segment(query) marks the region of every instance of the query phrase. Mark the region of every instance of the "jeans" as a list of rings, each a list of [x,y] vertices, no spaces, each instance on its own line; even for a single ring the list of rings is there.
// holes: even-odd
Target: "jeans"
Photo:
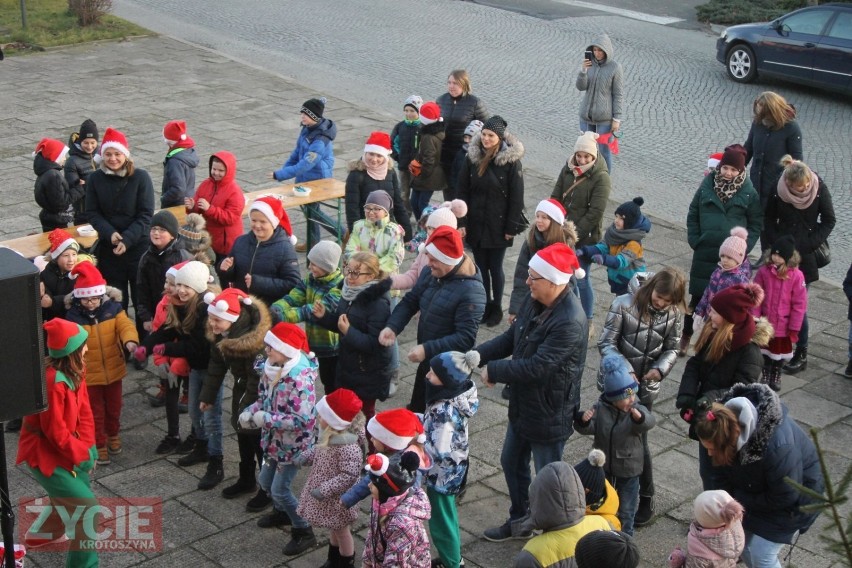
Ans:
[[[219,389],[213,406],[205,412],[201,411],[199,407],[202,386],[207,376],[207,371],[192,369],[189,376],[188,408],[192,426],[197,439],[207,441],[209,456],[223,456],[222,400],[224,383]]]
[[[272,499],[274,507],[278,510],[286,512],[290,518],[294,528],[307,528],[310,524],[297,514],[298,500],[289,487],[299,470],[294,464],[286,463],[281,463],[267,456],[264,460],[258,480],[261,487]]]
[[[852,321],[850,321],[848,339],[848,359],[852,361]]]
[[[774,543],[756,535],[756,534],[746,531],[745,534],[745,546],[742,555],[742,559],[749,568],[781,568],[781,564],[778,559],[778,555],[783,545],[782,543]]]
[[[799,340],[796,346],[797,351],[799,348],[805,349],[808,347],[809,329],[808,314],[805,312],[802,322],[801,328],[799,334]],[[806,284],[806,292],[809,292],[809,288],[810,284]]]
[[[588,320],[592,320],[594,313],[594,305],[595,299],[594,292],[591,281],[591,261],[581,256],[578,260],[581,267],[586,273],[586,277],[582,279],[577,279],[577,284],[574,288],[574,292],[580,299],[584,311]]]
[[[399,343],[398,339],[394,341],[394,343],[391,352],[391,359],[389,367],[390,371],[395,375],[394,380],[398,377],[398,373],[400,366]],[[400,302],[401,296],[392,296],[390,300],[390,309],[392,313]]]
[[[545,443],[535,443],[521,437],[515,430],[513,424],[509,421],[501,454],[501,462],[511,501],[510,512],[510,520],[514,521],[525,517],[529,511],[529,486],[531,482],[530,459],[531,457],[537,474],[546,464],[561,461],[565,440]]]
[[[579,121],[581,131],[584,132],[590,131],[600,134],[605,134],[611,132],[612,125],[611,121],[600,122],[596,123],[588,123],[582,120]],[[604,159],[607,165],[608,171],[612,172],[611,152],[609,146],[605,144],[598,144],[599,153]]]
[[[415,216],[419,220],[424,208],[428,205],[432,197],[433,193],[432,191],[411,190],[410,201],[410,205]]]
[[[639,497],[639,490],[640,480],[639,476],[625,478],[619,477],[609,479],[615,488],[619,498],[619,508],[617,514],[618,519],[621,523],[623,532],[631,536],[634,534],[634,519],[638,507]]]

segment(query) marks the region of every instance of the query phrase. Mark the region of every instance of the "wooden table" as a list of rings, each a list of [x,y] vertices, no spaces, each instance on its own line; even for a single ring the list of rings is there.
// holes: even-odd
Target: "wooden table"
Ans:
[[[259,197],[270,195],[276,195],[280,197],[285,208],[292,208],[326,201],[337,200],[337,224],[342,226],[342,209],[339,201],[345,196],[345,182],[330,178],[326,178],[309,182],[303,182],[299,184],[286,184],[244,194],[247,202],[242,215],[247,215],[251,203]],[[30,259],[43,254],[50,249],[48,233],[39,233],[0,242],[0,246],[12,249]],[[67,227],[68,232],[84,247],[89,247],[95,242],[97,236],[81,236],[78,231],[80,226]],[[181,206],[166,208],[173,213],[181,225],[185,222],[186,210]],[[310,196],[293,196],[293,189],[296,185],[307,187],[311,189]]]

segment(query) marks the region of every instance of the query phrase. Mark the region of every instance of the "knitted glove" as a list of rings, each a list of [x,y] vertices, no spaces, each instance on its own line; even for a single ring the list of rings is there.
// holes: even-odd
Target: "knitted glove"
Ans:
[[[685,565],[686,557],[684,553],[678,545],[672,552],[668,558],[667,566],[670,568],[680,568]]]
[[[313,488],[310,493],[312,497],[318,501],[322,501],[326,498],[325,497],[320,489],[321,488]]]
[[[147,356],[147,350],[144,346],[140,346],[133,352],[133,356],[137,361],[142,362],[146,360]]]
[[[253,414],[252,420],[257,428],[262,428],[267,421],[268,412],[267,414],[264,410],[259,410]]]
[[[799,333],[796,331],[789,331],[788,334],[789,340],[790,338],[791,343],[796,344],[799,342]]]
[[[420,162],[416,160],[412,160],[409,164],[408,169],[412,176],[417,177],[421,174],[422,170],[422,166]]]
[[[601,265],[605,264],[604,263],[604,256],[600,254],[595,254],[591,256],[591,261],[596,264]]]
[[[676,408],[681,409],[690,409],[695,407],[696,397],[692,395],[682,394],[677,396],[676,403]]]
[[[239,416],[238,420],[241,427],[248,429],[253,429],[255,426],[253,421],[253,417],[252,413],[248,411],[243,411]]]
[[[276,305],[272,305],[269,310],[273,325],[284,321],[283,310],[280,306]]]
[[[584,256],[587,258],[591,259],[592,256],[601,254],[599,250],[596,246],[590,245],[578,247],[575,252],[577,256]]]
[[[617,257],[612,255],[602,255],[602,259],[600,263],[608,267],[608,268],[617,269],[620,267],[620,263]]]
[[[164,355],[166,347],[165,344],[158,344],[153,347],[152,352],[153,354],[158,355]]]

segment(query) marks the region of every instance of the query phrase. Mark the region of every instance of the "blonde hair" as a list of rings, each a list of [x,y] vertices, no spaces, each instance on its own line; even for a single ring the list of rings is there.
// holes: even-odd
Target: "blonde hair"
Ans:
[[[758,95],[754,101],[753,105],[754,117],[754,122],[769,125],[772,130],[779,130],[795,118],[795,110],[782,96],[770,91],[766,91]],[[758,103],[762,108],[758,110]]]
[[[577,239],[575,224],[571,221],[567,220],[561,225],[551,218],[551,222],[549,228],[543,234],[545,246],[557,243],[562,243],[566,244],[572,248],[575,248]],[[537,230],[534,221],[528,233],[527,244],[531,255],[535,254],[539,250],[535,236]]]
[[[203,303],[203,294],[197,294],[181,306],[176,306],[170,302],[167,307],[167,313],[166,320],[163,327],[175,329],[180,333],[187,336],[194,328],[198,319],[198,311],[199,303]],[[186,312],[183,318],[181,318],[177,308],[185,308]]]
[[[324,428],[321,428],[317,441],[317,447],[327,447],[330,441],[333,436],[342,434],[347,432],[355,435],[358,440],[362,453],[362,457],[366,455],[367,449],[364,443],[363,433],[365,430],[365,415],[359,411],[355,417],[347,428],[341,430],[335,429],[328,425]]]
[[[354,262],[358,263],[361,267],[366,269],[375,280],[382,280],[387,278],[387,274],[381,269],[378,256],[371,252],[367,251],[362,251],[353,254],[348,260],[347,264]]]
[[[784,168],[783,174],[783,178],[788,187],[791,185],[802,185],[800,184],[810,185],[814,175],[811,169],[803,162],[795,159],[788,154],[781,158],[780,163]]]
[[[469,95],[472,91],[470,79],[469,75],[467,70],[463,69],[456,69],[450,72],[449,76],[452,76],[462,89],[462,96]]]
[[[713,329],[712,325],[707,324],[703,327],[695,346],[695,352],[698,353],[706,346],[709,348],[706,356],[706,361],[712,363],[717,363],[730,351],[733,334],[734,323],[725,321],[718,329]]]

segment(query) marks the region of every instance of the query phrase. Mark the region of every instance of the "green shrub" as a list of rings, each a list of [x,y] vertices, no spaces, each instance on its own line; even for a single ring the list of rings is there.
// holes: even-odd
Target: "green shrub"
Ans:
[[[87,26],[99,24],[102,18],[112,10],[112,0],[68,0],[69,11],[75,15],[80,26]]]
[[[731,25],[754,22],[771,21],[791,11],[813,4],[820,4],[825,3],[805,0],[712,0],[696,7],[698,20],[712,24]]]

